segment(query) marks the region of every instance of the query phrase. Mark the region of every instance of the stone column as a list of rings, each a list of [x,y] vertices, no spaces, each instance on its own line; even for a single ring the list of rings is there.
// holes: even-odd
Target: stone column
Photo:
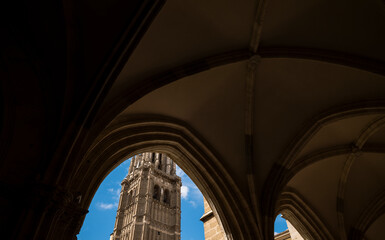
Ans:
[[[150,216],[151,210],[150,212],[151,206],[152,194],[151,194],[153,186],[152,182],[150,179],[150,177],[148,173],[147,176],[145,176],[147,180],[146,184],[145,203],[144,209],[143,226],[144,227],[143,232],[143,239],[149,239],[149,235],[150,231],[149,227],[151,220],[151,214]],[[151,171],[150,168],[146,168],[147,171]],[[151,161],[150,157],[149,160]]]
[[[169,174],[170,174],[172,165],[172,160],[168,157],[167,156],[166,165],[166,173]]]
[[[76,236],[79,232],[87,210],[81,207],[81,196],[79,192],[75,194],[68,191],[58,189],[52,186],[42,184],[38,184],[33,186],[28,186],[31,188],[26,197],[27,199],[28,209],[23,216],[23,220],[20,224],[18,234],[12,236],[12,239],[22,240],[23,239],[39,240],[46,239],[71,240],[77,240]]]
[[[119,204],[118,208],[117,213],[113,234],[114,240],[116,237],[120,237],[121,233],[121,229],[123,225],[124,227],[124,210],[125,208],[124,203],[128,202],[127,201],[128,193],[127,191],[128,187],[127,181],[126,183],[125,179],[122,183],[122,187],[120,195]]]
[[[135,161],[136,157],[136,156],[132,157],[132,160],[131,160],[128,173],[130,174],[133,172],[134,166],[133,168],[134,164]]]

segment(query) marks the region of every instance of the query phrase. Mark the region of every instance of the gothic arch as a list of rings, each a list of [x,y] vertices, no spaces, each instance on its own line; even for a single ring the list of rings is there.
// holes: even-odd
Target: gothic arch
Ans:
[[[98,138],[87,153],[71,182],[73,187],[84,194],[83,208],[88,207],[99,185],[112,169],[124,160],[139,153],[152,151],[165,153],[181,167],[197,185],[208,201],[214,212],[219,216],[228,239],[254,239],[259,234],[254,217],[245,200],[241,196],[238,189],[230,176],[221,164],[216,154],[194,133],[192,129],[182,122],[151,116],[143,116],[136,118],[123,118],[107,129],[104,136]],[[251,225],[255,228],[245,227]],[[152,119],[151,122],[144,119]],[[79,181],[83,184],[78,185]]]
[[[281,213],[283,217],[291,223],[301,235],[304,239],[313,240],[331,240],[335,239],[324,224],[317,215],[311,209],[298,193],[296,193],[291,189],[286,189],[281,195],[279,200],[276,214]]]
[[[384,190],[376,196],[367,206],[362,212],[358,220],[355,224],[350,230],[348,239],[356,240],[360,240],[364,239],[365,235],[366,232],[373,223],[381,216],[385,214],[385,190]]]
[[[322,127],[339,120],[347,119],[352,117],[373,114],[385,114],[385,103],[383,102],[373,103],[363,103],[358,106],[354,105],[350,106],[343,106],[337,109],[331,109],[330,111],[323,113],[311,120],[303,130],[293,142],[291,146],[287,148],[288,153],[281,162],[281,164],[288,168],[288,166],[293,165],[297,155]],[[384,123],[380,123],[378,127],[382,127]]]
[[[96,124],[95,128],[100,129],[111,121],[129,105],[154,90],[187,76],[199,73],[215,67],[245,60],[256,54],[248,49],[239,49],[234,51],[224,52],[187,63],[165,71],[146,79],[146,83],[133,87],[134,91],[127,94],[128,89],[117,96],[109,104],[102,112],[103,112]],[[383,66],[373,59],[365,58],[353,55],[350,55],[345,52],[330,51],[323,49],[311,48],[313,49],[282,46],[276,47],[263,47],[258,50],[258,54],[262,59],[277,58],[306,59],[320,61],[327,63],[331,63],[355,68],[383,75],[385,75]]]
[[[338,155],[354,156],[358,153],[376,153],[385,154],[384,150],[384,146],[366,146],[365,143],[374,133],[384,127],[385,104],[382,100],[377,102],[367,102],[342,106],[335,108],[320,114],[308,122],[294,139],[282,155],[282,158],[277,161],[271,171],[264,187],[265,198],[263,200],[265,215],[272,216],[274,212],[277,215],[275,203],[281,199],[287,183],[303,169],[313,164]],[[358,138],[343,144],[316,150],[304,155],[300,155],[302,151],[311,140],[325,127],[335,122],[349,119],[355,117],[372,115],[378,114],[382,116],[369,123],[369,124],[362,129]],[[347,177],[348,171],[341,175],[340,182],[341,186],[337,197],[343,200],[344,190],[346,184],[346,180],[342,179],[343,176]],[[273,233],[273,219],[267,218],[268,223],[265,234]],[[340,217],[339,224],[342,225],[339,233],[343,232],[342,226],[344,225],[343,217]],[[337,209],[338,214],[343,213],[342,209]],[[341,204],[337,204],[337,208],[341,207]],[[291,215],[295,211],[291,211]]]

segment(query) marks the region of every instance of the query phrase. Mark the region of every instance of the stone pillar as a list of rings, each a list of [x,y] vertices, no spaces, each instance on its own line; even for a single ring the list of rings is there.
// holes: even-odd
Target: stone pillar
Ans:
[[[159,156],[158,157],[155,162],[155,168],[158,169],[160,164],[161,164],[161,155]]]
[[[68,191],[58,189],[52,186],[42,184],[38,184],[30,187],[30,192],[23,194],[29,194],[23,198],[25,199],[26,197],[28,209],[23,215],[23,220],[20,224],[18,234],[12,236],[12,239],[23,240],[21,239],[40,240],[48,239],[69,240],[77,240],[76,235],[80,232],[81,225],[88,210],[82,208],[80,204],[81,202],[81,194],[74,194]]]
[[[166,169],[167,159],[168,157],[166,155],[162,154],[161,169],[163,171],[167,170]]]
[[[121,230],[124,225],[124,215],[125,203],[127,202],[128,194],[128,183],[124,180],[123,179],[122,185],[122,189],[121,189],[119,202],[116,219],[114,228],[113,233],[113,239],[115,239],[121,236]]]
[[[151,191],[153,187],[151,186],[153,185],[151,181],[150,180],[150,175],[148,174],[144,176],[142,176],[146,178],[146,187],[145,200],[144,198],[145,204],[144,208],[143,227],[144,227],[143,234],[143,239],[149,239],[150,229],[149,230],[149,225],[151,221],[151,208],[152,196]],[[148,154],[150,155],[149,160],[150,162],[153,154]],[[147,171],[150,171],[150,169],[147,169]]]
[[[173,161],[172,164],[172,170],[171,175],[175,176],[176,174],[176,165]]]
[[[133,163],[135,162],[136,156],[132,157],[132,160],[131,160],[128,173],[130,174],[133,172],[134,166],[133,168],[134,164]]]
[[[169,157],[167,157],[166,162],[166,173],[169,174],[171,173],[172,161]]]

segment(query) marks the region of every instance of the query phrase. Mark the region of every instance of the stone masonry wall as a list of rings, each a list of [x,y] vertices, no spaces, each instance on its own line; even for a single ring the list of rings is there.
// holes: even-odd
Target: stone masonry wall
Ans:
[[[204,201],[204,214],[201,219],[201,220],[204,224],[204,228],[205,240],[225,240],[226,238],[224,233],[222,229],[212,211],[209,205],[206,200],[205,198]]]

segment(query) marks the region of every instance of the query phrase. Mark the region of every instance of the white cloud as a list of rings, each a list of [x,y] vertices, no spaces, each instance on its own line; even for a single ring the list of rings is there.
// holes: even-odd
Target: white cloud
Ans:
[[[194,200],[200,202],[198,201],[202,201],[203,204],[203,196],[199,189],[195,186],[194,187],[191,192],[193,194],[190,194]]]
[[[190,200],[189,203],[194,207],[203,205],[203,198],[202,194],[198,188],[193,181],[189,178],[187,174],[184,173],[182,169],[178,166],[176,166],[176,174],[180,177],[181,177],[182,184],[181,191],[181,198],[185,200]]]
[[[108,192],[112,194],[113,194],[113,195],[112,199],[117,200],[119,200],[120,196],[120,194],[121,190],[119,189],[110,188],[106,190],[108,191]]]
[[[182,178],[186,175],[185,174],[183,170],[178,166],[176,164],[176,175],[177,175]]]
[[[197,205],[196,202],[192,201],[189,201],[190,205],[191,204],[195,209]]]
[[[99,209],[106,210],[111,209],[115,207],[117,207],[118,203],[107,203],[99,202],[98,204],[97,202],[97,206]]]
[[[274,232],[274,235],[277,235],[278,233],[279,232]]]
[[[181,189],[181,195],[182,199],[187,199],[189,191],[189,188],[186,186],[182,186]]]

